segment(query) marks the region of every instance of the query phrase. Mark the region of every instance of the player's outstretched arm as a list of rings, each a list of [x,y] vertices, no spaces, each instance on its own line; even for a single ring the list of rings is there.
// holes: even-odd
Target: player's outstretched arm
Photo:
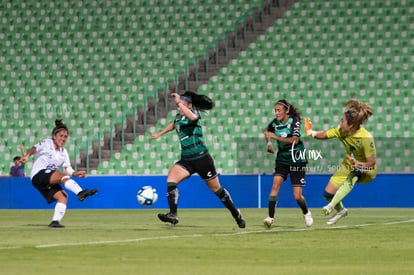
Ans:
[[[26,163],[29,157],[36,152],[36,148],[35,147],[31,147],[26,153],[27,154],[23,154],[21,158],[20,162],[24,164],[25,163]]]
[[[316,131],[312,129],[313,127],[311,120],[309,118],[305,118],[304,121],[305,127],[305,131],[307,136],[310,136],[316,139],[326,139],[328,138],[325,130],[320,131]]]
[[[174,130],[174,123],[172,122],[170,123],[162,130],[160,132],[154,133],[151,134],[151,138],[153,139],[157,139],[163,135],[173,130]]]

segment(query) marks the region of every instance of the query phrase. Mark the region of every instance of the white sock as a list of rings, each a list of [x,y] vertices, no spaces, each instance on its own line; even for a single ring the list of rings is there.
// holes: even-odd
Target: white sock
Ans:
[[[65,214],[66,208],[66,204],[58,202],[55,206],[53,218],[53,219],[51,220],[60,222]]]
[[[68,180],[64,183],[66,189],[67,189],[76,194],[77,194],[82,191],[82,189],[74,180],[70,179]]]

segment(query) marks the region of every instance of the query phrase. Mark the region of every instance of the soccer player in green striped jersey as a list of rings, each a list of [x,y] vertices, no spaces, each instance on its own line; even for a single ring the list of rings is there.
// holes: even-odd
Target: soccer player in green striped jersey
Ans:
[[[268,201],[268,217],[264,219],[264,224],[266,228],[271,228],[274,222],[275,210],[277,204],[279,192],[282,185],[289,175],[290,175],[294,198],[301,209],[304,216],[306,226],[310,227],[313,223],[313,218],[310,210],[308,209],[305,198],[302,193],[302,190],[305,185],[306,166],[307,162],[304,145],[300,138],[301,118],[299,110],[287,101],[283,99],[276,102],[274,106],[274,111],[276,116],[267,127],[264,132],[267,143],[267,151],[274,154],[274,149],[271,140],[276,140],[278,145],[277,155],[275,161],[275,169],[273,175],[273,182]]]
[[[236,208],[228,191],[222,187],[219,181],[214,162],[204,142],[202,129],[200,112],[212,109],[214,105],[213,101],[207,96],[198,94],[190,91],[187,91],[181,95],[175,93],[171,93],[177,105],[178,112],[175,117],[174,121],[168,124],[164,129],[157,133],[153,133],[151,137],[155,139],[171,131],[176,130],[180,141],[181,149],[181,158],[173,166],[170,170],[167,177],[167,196],[170,213],[162,214],[158,214],[158,218],[164,222],[168,222],[172,224],[177,224],[179,220],[177,215],[178,201],[179,195],[177,185],[194,173],[198,173],[205,182],[210,190],[216,194],[217,196],[230,212],[237,223],[239,228],[245,228],[245,221],[242,216],[240,210]]]
[[[376,158],[376,150],[373,136],[364,128],[361,125],[365,123],[373,114],[371,106],[354,98],[345,103],[345,109],[339,126],[323,131],[316,131],[312,130],[312,124],[309,119],[305,119],[305,126],[306,134],[316,139],[325,139],[336,138],[340,140],[346,149],[346,155],[341,164],[331,177],[324,191],[324,198],[329,202],[322,210],[323,214],[328,215],[334,210],[337,211],[332,217],[328,219],[327,224],[334,224],[339,220],[347,215],[348,211],[344,206],[342,201],[351,191],[356,183],[369,183],[375,178],[377,173]]]

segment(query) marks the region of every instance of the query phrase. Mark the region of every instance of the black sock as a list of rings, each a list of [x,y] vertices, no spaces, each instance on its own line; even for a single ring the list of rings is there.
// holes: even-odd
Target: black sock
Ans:
[[[231,213],[234,218],[237,218],[239,214],[238,209],[235,207],[233,202],[229,193],[226,189],[221,187],[218,191],[215,192],[215,193],[221,201]]]
[[[168,187],[167,188],[167,198],[170,211],[170,213],[177,215],[178,202],[179,194],[177,186],[175,183],[167,183]]]
[[[268,215],[270,218],[274,218],[276,205],[278,200],[278,196],[269,196],[268,205]]]
[[[332,200],[334,196],[334,194],[329,193],[325,191],[324,190],[323,197],[324,199],[330,203]],[[343,204],[344,203],[340,202],[334,206],[334,209],[339,212],[340,211],[344,208]]]
[[[331,202],[331,201],[334,196],[334,194],[329,193],[325,191],[324,190],[323,197],[326,201]]]
[[[304,200],[298,201],[297,202],[297,203],[301,209],[304,215],[308,213],[309,210],[308,210],[305,198],[302,199]]]

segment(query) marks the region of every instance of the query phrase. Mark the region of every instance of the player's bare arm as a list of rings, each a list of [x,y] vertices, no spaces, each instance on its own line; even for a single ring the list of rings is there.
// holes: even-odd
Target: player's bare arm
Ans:
[[[171,95],[174,99],[177,106],[177,109],[181,115],[183,115],[189,119],[189,120],[194,121],[198,119],[198,116],[190,110],[190,107],[188,103],[182,100],[181,101],[180,95],[179,95],[176,93],[172,93]]]
[[[20,162],[22,163],[26,163],[29,157],[36,152],[36,148],[35,147],[31,147],[26,153],[27,154],[22,155]]]
[[[266,140],[274,139],[279,141],[292,144],[293,143],[298,143],[298,138],[297,136],[287,137],[286,138],[277,136],[273,133],[268,131],[265,131],[264,133],[266,137]]]
[[[174,123],[172,122],[170,123],[162,130],[160,132],[154,133],[151,134],[151,138],[153,139],[157,139],[163,135],[173,130],[174,130]]]

